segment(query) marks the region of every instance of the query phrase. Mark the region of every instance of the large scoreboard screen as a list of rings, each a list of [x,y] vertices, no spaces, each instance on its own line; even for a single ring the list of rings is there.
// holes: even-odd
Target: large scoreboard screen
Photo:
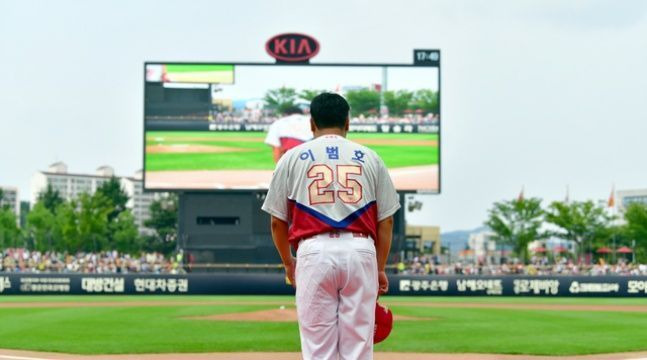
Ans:
[[[144,181],[146,190],[267,189],[277,160],[289,147],[312,139],[309,123],[309,103],[314,96],[325,91],[340,93],[351,106],[349,139],[375,150],[383,159],[398,190],[440,192],[440,67],[421,60],[421,64],[290,64],[236,63],[145,63]]]

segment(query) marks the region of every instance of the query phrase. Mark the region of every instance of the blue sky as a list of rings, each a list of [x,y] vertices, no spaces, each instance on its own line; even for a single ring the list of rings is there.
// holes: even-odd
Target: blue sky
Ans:
[[[647,105],[647,1],[335,1],[317,2],[291,1],[1,1],[0,5],[0,184],[19,187],[23,200],[29,198],[29,181],[34,172],[56,161],[65,161],[72,172],[89,172],[106,163],[114,167],[119,175],[129,175],[142,167],[142,79],[143,61],[272,61],[264,51],[264,42],[276,33],[295,31],[310,34],[322,43],[317,62],[410,62],[413,48],[438,48],[442,50],[443,194],[428,198],[420,216],[425,223],[440,225],[444,231],[481,225],[491,202],[516,196],[523,185],[527,196],[538,196],[550,201],[563,198],[567,184],[574,199],[606,198],[614,182],[617,189],[647,187]]]

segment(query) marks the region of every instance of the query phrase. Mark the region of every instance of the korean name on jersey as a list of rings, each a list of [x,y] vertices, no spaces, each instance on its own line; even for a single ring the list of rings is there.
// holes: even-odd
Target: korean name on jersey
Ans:
[[[263,210],[280,219],[289,223],[288,241],[296,248],[299,240],[308,238],[321,233],[334,232],[350,232],[368,235],[375,240],[377,236],[377,223],[395,213],[400,207],[397,194],[384,163],[374,151],[337,135],[324,135],[294,148],[283,155],[277,165],[263,206]]]

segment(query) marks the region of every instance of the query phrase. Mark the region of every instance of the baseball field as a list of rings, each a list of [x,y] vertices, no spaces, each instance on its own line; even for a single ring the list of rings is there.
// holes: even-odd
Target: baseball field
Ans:
[[[293,297],[281,296],[1,296],[0,301],[0,359],[131,359],[136,358],[213,359],[298,359],[299,341]],[[381,301],[391,308],[396,316],[393,332],[386,341],[376,346],[377,359],[547,359],[553,357],[583,359],[647,359],[647,299],[619,299],[436,297],[383,297]]]
[[[233,188],[238,187],[267,188],[275,165],[270,147],[264,143],[266,134],[262,132],[150,131],[146,131],[145,158],[146,184],[148,188]],[[438,173],[439,151],[437,134],[379,134],[351,133],[349,138],[374,150],[380,155],[389,169],[396,186],[401,189],[415,189],[438,190]]]

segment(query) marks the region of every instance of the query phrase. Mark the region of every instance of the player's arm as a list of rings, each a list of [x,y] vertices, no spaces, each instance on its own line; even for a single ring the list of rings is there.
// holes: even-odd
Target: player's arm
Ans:
[[[275,163],[277,163],[283,154],[283,152],[281,148],[281,144],[279,134],[279,126],[281,122],[277,121],[269,126],[268,132],[265,138],[264,142],[268,145],[272,147],[272,153]]]
[[[385,272],[386,264],[391,246],[393,225],[393,216],[400,207],[399,201],[399,197],[392,182],[387,169],[382,160],[378,158],[378,167],[376,198],[378,210],[378,220],[376,249],[378,264],[378,271],[379,293],[384,295],[388,290],[388,279]]]
[[[281,147],[276,147],[274,146],[272,147],[273,151],[273,158],[276,164],[279,160],[284,153],[284,152]]]
[[[287,278],[294,285],[294,266],[295,262],[292,257],[288,240],[288,209],[287,205],[288,194],[287,183],[289,180],[289,166],[287,157],[282,157],[279,162],[272,177],[266,197],[261,209],[271,215],[271,230],[273,241],[285,267]]]
[[[378,268],[379,294],[385,294],[388,290],[388,279],[386,275],[385,269],[392,242],[393,218],[394,217],[390,216],[378,222],[377,231],[376,251]]]
[[[271,231],[274,244],[280,256],[286,272],[289,281],[294,287],[295,281],[294,276],[295,262],[291,252],[288,240],[288,223],[275,216],[271,216]]]

